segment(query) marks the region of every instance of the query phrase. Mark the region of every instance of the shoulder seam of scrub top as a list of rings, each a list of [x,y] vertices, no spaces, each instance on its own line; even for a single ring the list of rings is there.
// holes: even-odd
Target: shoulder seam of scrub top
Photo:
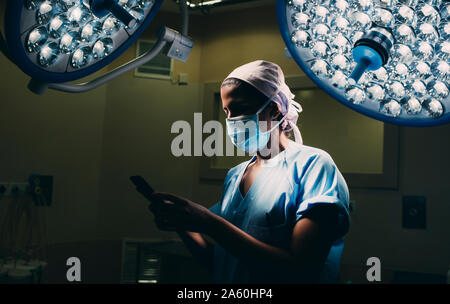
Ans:
[[[336,166],[333,159],[332,158],[326,151],[318,148],[307,146],[294,142],[292,142],[288,147],[286,155],[284,155],[284,161],[287,167],[289,165],[287,159],[289,159],[294,155],[293,159],[291,160],[292,164],[296,162],[296,158],[295,154],[304,153],[310,154],[309,155],[309,157],[315,159],[318,157],[324,157],[329,159],[334,166]],[[292,188],[299,184],[288,179],[289,183],[290,183]],[[306,166],[302,166],[302,170],[303,169],[307,170],[309,168],[309,164],[304,168]],[[314,148],[312,150],[312,152],[310,148]],[[306,148],[306,151],[305,149],[301,148]]]

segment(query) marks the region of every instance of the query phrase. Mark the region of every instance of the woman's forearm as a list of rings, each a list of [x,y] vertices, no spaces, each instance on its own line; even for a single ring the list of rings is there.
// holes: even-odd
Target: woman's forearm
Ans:
[[[219,245],[236,257],[244,260],[249,264],[253,264],[258,267],[265,267],[269,266],[277,271],[281,271],[284,273],[290,272],[296,276],[299,281],[310,282],[315,282],[319,280],[320,271],[322,269],[331,246],[333,238],[333,232],[337,224],[337,210],[334,208],[322,207],[316,207],[308,213],[304,215],[302,220],[297,221],[292,231],[292,236],[290,246],[287,250],[270,245],[260,241],[218,215],[212,215],[208,223],[208,233],[216,242]]]
[[[207,232],[217,243],[228,251],[233,255],[239,258],[254,262],[270,263],[272,265],[277,265],[285,267],[299,266],[295,261],[293,257],[289,251],[267,244],[258,240],[224,219],[218,216],[214,216],[211,221],[209,231]]]
[[[204,266],[207,270],[212,271],[213,252],[213,248],[212,244],[210,244],[204,239],[200,233],[184,231],[176,231],[188,249],[197,261]]]

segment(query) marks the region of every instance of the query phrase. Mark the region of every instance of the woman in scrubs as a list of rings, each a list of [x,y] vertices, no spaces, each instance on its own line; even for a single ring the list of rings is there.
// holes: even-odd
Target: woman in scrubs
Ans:
[[[293,95],[286,84],[281,67],[271,62],[258,60],[236,68],[223,82],[221,88],[222,105],[227,117],[227,131],[233,143],[240,149],[255,155],[249,160],[230,169],[225,179],[221,199],[209,209],[182,197],[170,193],[154,192],[150,209],[154,213],[157,227],[162,230],[176,230],[192,254],[212,271],[214,283],[336,283],[343,246],[343,237],[349,231],[348,189],[344,179],[329,154],[322,150],[304,145],[296,123],[301,106],[293,100]],[[212,244],[201,235],[208,235],[216,244]],[[294,133],[295,142],[288,137],[289,130]]]

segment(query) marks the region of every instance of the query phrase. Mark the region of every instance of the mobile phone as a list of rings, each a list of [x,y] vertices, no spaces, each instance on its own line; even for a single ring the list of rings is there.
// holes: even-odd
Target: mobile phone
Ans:
[[[146,181],[142,176],[130,176],[130,180],[135,184],[136,188],[136,190],[146,197],[148,199],[150,199],[150,195],[154,192],[154,190]]]
[[[136,190],[142,194],[148,200],[153,202],[156,199],[150,199],[151,194],[155,191],[154,190],[145,180],[142,176],[130,176],[130,180],[135,184],[136,188]],[[171,227],[167,227],[166,230],[169,231],[174,231],[177,229],[173,226]],[[159,207],[155,207],[153,208],[157,208]]]

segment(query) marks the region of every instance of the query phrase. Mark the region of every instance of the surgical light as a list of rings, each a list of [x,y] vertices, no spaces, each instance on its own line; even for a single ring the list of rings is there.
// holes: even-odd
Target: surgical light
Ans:
[[[363,114],[379,120],[399,125],[420,126],[438,125],[450,122],[450,40],[450,2],[446,0],[277,0],[277,14],[279,26],[288,54],[317,85],[343,104]]]
[[[5,40],[0,35],[0,46],[5,55],[32,78],[28,88],[37,93],[42,93],[48,88],[70,92],[83,92],[94,88],[151,59],[165,49],[169,49],[174,44],[180,45],[178,49],[183,56],[165,53],[169,56],[182,61],[186,60],[193,46],[193,42],[187,35],[187,6],[185,0],[179,2],[182,12],[182,34],[164,27],[160,29],[158,42],[152,50],[146,53],[145,59],[139,58],[89,84],[77,85],[69,85],[64,83],[82,78],[99,70],[110,63],[132,45],[148,26],[158,11],[163,0],[8,0],[5,15]]]

